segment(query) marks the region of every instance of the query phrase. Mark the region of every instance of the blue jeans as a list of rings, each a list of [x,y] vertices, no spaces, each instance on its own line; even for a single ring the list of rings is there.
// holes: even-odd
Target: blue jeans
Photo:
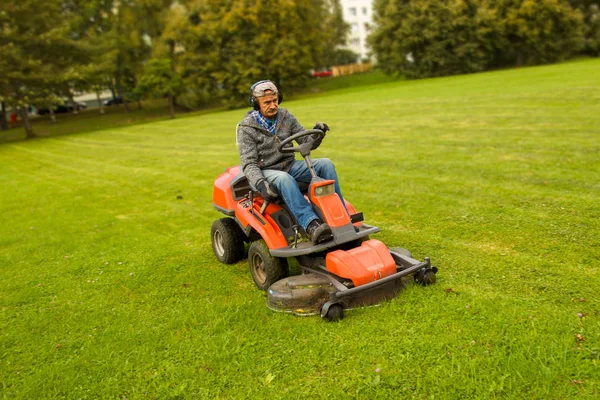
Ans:
[[[311,221],[319,218],[314,212],[311,204],[306,201],[297,184],[296,181],[301,182],[310,183],[312,178],[308,168],[303,160],[295,160],[291,166],[288,172],[266,169],[262,171],[265,178],[270,184],[276,186],[284,201],[300,225],[305,230]],[[312,159],[312,164],[318,177],[328,180],[335,180],[335,190],[345,206],[334,165],[330,159],[326,158]]]

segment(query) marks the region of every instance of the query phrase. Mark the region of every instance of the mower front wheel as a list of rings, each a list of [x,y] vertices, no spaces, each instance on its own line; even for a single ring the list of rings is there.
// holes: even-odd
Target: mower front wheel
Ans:
[[[414,281],[419,284],[423,286],[427,286],[432,284],[436,282],[436,274],[437,270],[436,266],[431,268],[423,268],[417,271],[414,275]]]
[[[334,304],[328,302],[323,305],[321,309],[321,317],[327,321],[331,322],[335,322],[340,320],[344,318],[343,306],[338,303],[332,303]]]
[[[218,260],[226,264],[233,264],[244,258],[244,234],[236,222],[236,221],[231,218],[223,218],[213,222],[211,229],[211,239],[213,251]]]
[[[288,276],[289,274],[287,259],[275,257],[271,255],[265,242],[261,239],[250,244],[248,255],[249,268],[253,279],[257,287],[261,290],[266,290],[275,282]]]

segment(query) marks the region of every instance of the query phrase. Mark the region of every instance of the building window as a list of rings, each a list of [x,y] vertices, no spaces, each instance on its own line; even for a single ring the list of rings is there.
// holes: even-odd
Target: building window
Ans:
[[[352,45],[356,45],[356,46],[360,45],[360,39],[358,38],[353,38],[355,39],[351,39],[350,42]]]
[[[367,15],[368,14],[368,10],[367,7],[362,7],[362,13],[363,15]]]
[[[351,26],[351,32],[354,33],[358,32],[358,23],[352,23]]]
[[[351,7],[348,9],[350,16],[356,16],[357,14],[357,9],[355,7]]]

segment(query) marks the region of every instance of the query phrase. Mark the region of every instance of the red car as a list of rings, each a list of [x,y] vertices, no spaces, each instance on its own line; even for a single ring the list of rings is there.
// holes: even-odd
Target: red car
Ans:
[[[316,78],[325,77],[329,77],[333,74],[331,70],[327,70],[325,71],[314,71],[312,72],[312,76]]]

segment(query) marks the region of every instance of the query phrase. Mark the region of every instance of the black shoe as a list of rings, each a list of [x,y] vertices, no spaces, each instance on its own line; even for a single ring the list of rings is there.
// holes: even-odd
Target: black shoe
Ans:
[[[320,222],[320,221],[315,219],[309,223],[306,229],[306,233],[309,235],[310,239],[314,244],[318,244],[328,240],[332,238],[332,232],[330,227],[325,223]]]

